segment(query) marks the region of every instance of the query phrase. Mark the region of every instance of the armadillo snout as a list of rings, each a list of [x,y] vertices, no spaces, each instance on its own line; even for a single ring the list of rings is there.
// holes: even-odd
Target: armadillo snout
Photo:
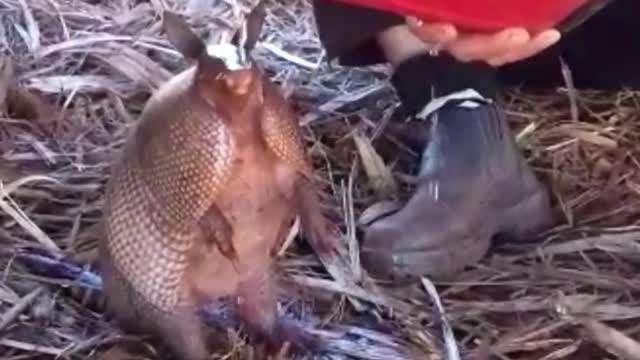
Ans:
[[[241,69],[232,71],[222,76],[222,78],[227,88],[232,94],[240,96],[248,94],[256,77],[254,73],[251,69]]]

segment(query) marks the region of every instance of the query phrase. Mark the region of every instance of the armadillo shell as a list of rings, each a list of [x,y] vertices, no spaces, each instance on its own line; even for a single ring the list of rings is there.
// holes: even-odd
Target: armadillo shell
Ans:
[[[580,7],[587,4],[590,0],[333,0],[341,2],[390,12],[405,16],[413,16],[431,22],[441,21],[451,23],[461,28],[477,31],[495,31],[509,27],[520,26],[535,31],[556,26]]]

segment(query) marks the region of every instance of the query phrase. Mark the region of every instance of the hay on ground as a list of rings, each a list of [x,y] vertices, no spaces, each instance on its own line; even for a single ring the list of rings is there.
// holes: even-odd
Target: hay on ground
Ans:
[[[329,276],[312,254],[293,243],[280,260],[285,278],[306,291],[285,305],[304,321],[309,321],[334,349],[326,358],[343,359],[349,354],[367,359],[401,359],[417,352],[422,359],[454,358],[446,349],[459,349],[463,358],[536,359],[599,359],[613,355],[637,357],[640,309],[639,245],[640,153],[640,96],[633,92],[606,93],[555,89],[539,95],[515,89],[505,94],[503,99],[518,142],[536,171],[553,192],[560,224],[532,243],[499,243],[484,260],[452,282],[431,284],[427,279],[410,287],[375,286],[359,266],[354,228],[365,209],[409,196],[412,186],[411,168],[419,156],[398,139],[389,139],[394,152],[376,152],[386,125],[396,120],[397,100],[388,82],[388,67],[346,68],[328,64],[315,32],[308,0],[268,1],[267,25],[255,54],[264,68],[289,94],[301,116],[309,148],[336,219],[346,235],[342,245],[344,264],[337,264]],[[161,34],[160,21],[163,7],[191,15],[195,29],[213,41],[226,41],[253,2],[246,2],[236,14],[232,1],[180,1],[0,0],[0,44],[4,55],[0,67],[0,259],[4,273],[0,281],[0,353],[2,358],[123,359],[135,355],[161,359],[159,343],[124,333],[102,317],[99,291],[89,289],[100,281],[86,272],[72,282],[61,275],[27,266],[47,259],[36,254],[62,254],[69,264],[87,265],[96,257],[95,225],[100,221],[103,191],[110,167],[151,92],[186,65]],[[241,332],[220,332],[226,340],[218,353],[220,359],[244,359],[251,349]]]

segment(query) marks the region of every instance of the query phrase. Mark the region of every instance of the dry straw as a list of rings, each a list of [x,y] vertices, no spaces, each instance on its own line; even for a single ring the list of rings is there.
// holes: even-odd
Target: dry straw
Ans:
[[[367,359],[444,359],[459,354],[462,359],[600,359],[617,355],[637,360],[640,310],[639,242],[640,156],[639,95],[632,92],[600,93],[558,88],[539,95],[513,89],[502,98],[521,147],[537,172],[553,192],[559,223],[541,238],[521,244],[499,243],[482,262],[448,283],[424,281],[402,288],[374,284],[360,266],[356,228],[360,217],[368,207],[367,218],[394,206],[390,200],[405,199],[415,182],[410,175],[418,156],[403,140],[384,129],[403,120],[393,114],[398,102],[388,83],[388,67],[350,68],[329,65],[318,41],[308,0],[269,1],[266,28],[255,54],[264,68],[283,88],[300,112],[308,144],[335,218],[346,235],[341,243],[342,261],[331,263],[322,258],[323,267],[311,253],[289,240],[279,259],[284,278],[303,292],[290,292],[282,307],[323,337],[331,352],[314,358],[345,359],[349,355]],[[230,1],[34,0],[0,0],[0,185],[0,261],[3,271],[0,280],[0,358],[5,359],[39,358],[88,359],[162,358],[162,345],[147,338],[124,334],[102,317],[100,291],[90,288],[100,280],[89,273],[62,271],[46,256],[59,257],[63,263],[85,265],[95,260],[103,188],[112,163],[151,91],[186,65],[161,34],[160,17],[163,8],[189,14],[196,29],[212,41],[226,41],[253,3],[244,3],[237,9]],[[252,350],[242,333],[219,331],[220,346],[213,359],[245,359]]]

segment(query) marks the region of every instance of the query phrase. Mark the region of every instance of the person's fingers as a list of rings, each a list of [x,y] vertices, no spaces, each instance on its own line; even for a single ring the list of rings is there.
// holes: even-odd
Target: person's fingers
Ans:
[[[475,34],[461,35],[458,39],[447,46],[447,50],[455,57],[462,61],[475,61],[477,60],[486,61],[492,58],[502,57],[509,53],[513,49],[518,48],[527,43],[530,39],[529,33],[525,29],[519,28],[509,28],[493,34]]]
[[[510,28],[491,34],[470,33],[466,34],[460,34],[452,23],[426,23],[414,17],[407,17],[406,22],[411,32],[423,42],[445,49],[453,56],[461,61],[483,61],[494,67],[498,67],[508,63],[519,61],[534,55],[555,44],[560,38],[560,33],[555,29],[544,31],[532,37],[526,29],[520,28]]]
[[[553,45],[559,41],[561,37],[560,32],[554,29],[549,30],[537,34],[525,45],[514,49],[503,55],[490,58],[487,62],[492,66],[497,67],[522,60],[535,55]]]
[[[457,38],[457,31],[454,25],[447,23],[426,23],[413,17],[407,17],[407,25],[412,32],[425,43],[433,45],[444,46]]]

